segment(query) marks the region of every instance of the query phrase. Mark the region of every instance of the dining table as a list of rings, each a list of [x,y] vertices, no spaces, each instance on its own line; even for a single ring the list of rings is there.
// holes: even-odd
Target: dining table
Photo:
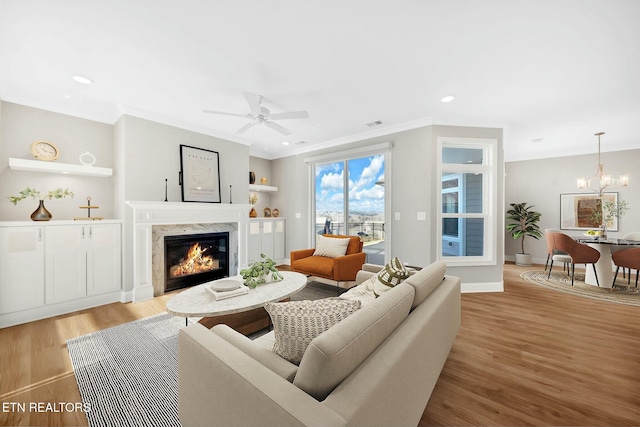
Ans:
[[[620,239],[614,238],[601,239],[591,237],[587,238],[576,238],[576,241],[587,245],[595,249],[600,253],[600,257],[595,265],[595,272],[590,268],[586,268],[585,283],[596,286],[599,282],[600,287],[608,288],[612,288],[614,273],[612,262],[612,248],[617,247],[625,247],[640,246],[640,240]],[[596,281],[596,272],[598,280]]]

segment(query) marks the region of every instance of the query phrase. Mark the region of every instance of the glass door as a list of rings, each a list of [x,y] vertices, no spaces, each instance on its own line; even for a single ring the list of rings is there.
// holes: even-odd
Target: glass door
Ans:
[[[385,178],[384,155],[365,157],[315,165],[315,214],[314,233],[319,234],[329,234],[359,236],[364,244],[364,250],[367,254],[367,262],[385,265]]]

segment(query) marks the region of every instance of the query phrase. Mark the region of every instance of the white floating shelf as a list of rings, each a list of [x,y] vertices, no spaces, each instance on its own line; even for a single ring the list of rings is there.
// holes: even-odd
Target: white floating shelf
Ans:
[[[274,192],[278,191],[278,187],[263,185],[250,184],[249,186],[249,190],[251,191],[262,192]]]
[[[44,161],[13,158],[9,158],[9,165],[10,169],[15,170],[37,172],[59,173],[66,174],[90,176],[103,177],[109,177],[113,173],[111,168],[96,167],[88,165],[79,165]]]

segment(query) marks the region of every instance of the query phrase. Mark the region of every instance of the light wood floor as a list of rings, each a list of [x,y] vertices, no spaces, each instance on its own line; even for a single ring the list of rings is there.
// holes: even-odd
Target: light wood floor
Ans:
[[[640,308],[591,300],[556,292],[524,282],[518,276],[525,269],[508,263],[505,267],[505,293],[462,294],[462,327],[419,425],[483,425],[500,426],[527,425],[640,425]],[[81,402],[65,343],[70,338],[163,312],[169,295],[138,304],[113,304],[0,330],[0,406],[0,425],[88,425],[83,413],[28,413],[30,402]],[[26,403],[27,413],[6,411],[9,402]]]

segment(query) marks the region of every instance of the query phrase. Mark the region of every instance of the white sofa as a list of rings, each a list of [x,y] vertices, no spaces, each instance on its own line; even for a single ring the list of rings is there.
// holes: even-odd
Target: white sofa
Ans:
[[[446,266],[439,261],[416,273],[378,298],[368,302],[355,312],[311,341],[298,367],[279,357],[268,348],[273,341],[272,333],[253,341],[222,324],[209,330],[199,324],[192,324],[179,332],[179,416],[183,427],[196,426],[414,426],[418,424],[449,353],[460,325],[460,278],[445,276]],[[375,271],[360,271],[356,282],[361,286]]]

